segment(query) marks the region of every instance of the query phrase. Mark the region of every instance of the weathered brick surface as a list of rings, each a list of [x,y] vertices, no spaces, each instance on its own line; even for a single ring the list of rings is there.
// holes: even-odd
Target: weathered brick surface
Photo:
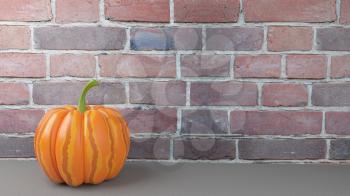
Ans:
[[[350,24],[350,0],[342,0],[340,6],[341,4],[340,13],[340,20],[339,20],[341,24]]]
[[[135,28],[131,29],[131,37],[130,39],[131,49],[139,51],[144,50],[146,51],[151,50],[202,50],[202,30],[199,28],[176,28],[166,27],[164,28]]]
[[[185,138],[181,139],[176,139],[174,143],[174,158],[177,159],[203,160],[204,160],[233,159],[235,158],[235,140],[226,139],[204,138]]]
[[[333,56],[331,59],[331,73],[330,73],[332,78],[346,78],[350,77],[350,55],[345,55],[343,56]]]
[[[218,1],[196,0],[189,1],[187,0],[174,0],[174,14],[176,22],[202,22],[206,23],[225,22],[236,22],[238,19],[240,8],[240,4],[239,0],[224,0]]]
[[[239,55],[235,57],[234,69],[234,73],[236,78],[278,78],[280,77],[281,67],[281,59],[280,55]]]
[[[128,156],[129,159],[158,159],[160,160],[165,159],[169,159],[170,155],[170,143],[169,139],[165,138],[132,138],[131,141],[131,145],[130,150]]]
[[[46,64],[45,55],[41,54],[27,53],[0,53],[0,77],[20,77],[37,78],[44,77],[46,73]]]
[[[228,55],[184,55],[182,56],[181,57],[181,72],[182,76],[189,77],[220,77],[229,76],[230,72],[230,61],[231,57]]]
[[[99,57],[100,75],[106,77],[159,77],[169,77],[173,78],[176,77],[176,60],[174,55],[137,55],[124,54],[120,55],[102,55]]]
[[[51,9],[50,0],[13,0],[9,1],[5,0],[0,0],[0,20],[3,21],[47,21],[51,19],[52,17]]]
[[[54,105],[71,104],[76,105],[78,101],[81,91],[86,84],[86,82],[35,82],[33,86],[33,100],[35,104],[46,105]],[[125,103],[126,98],[125,91],[123,84],[116,82],[106,82],[100,84],[98,88],[91,89],[88,94],[87,99],[87,103],[92,104],[114,104]]]
[[[126,120],[131,131],[131,133],[175,133],[177,129],[177,113],[176,109],[171,108],[149,109],[132,108],[128,109],[121,109],[122,114]]]
[[[34,34],[35,48],[39,49],[60,50],[118,50],[123,49],[126,41],[126,34],[125,29],[117,27],[40,27],[34,29]]]
[[[325,158],[326,150],[326,144],[324,140],[318,139],[304,139],[300,140],[294,139],[243,139],[245,140],[240,140],[238,144],[239,148],[239,154],[241,159],[254,160],[310,160],[321,159]]]
[[[33,145],[34,145],[32,137],[20,138],[12,137],[0,136],[0,158],[16,158],[20,157],[25,158],[30,158],[34,157],[34,152]]]
[[[249,28],[243,27],[235,27],[231,28],[206,28],[206,34],[207,50],[221,50],[225,51],[229,50],[238,51],[254,51],[258,50],[262,48],[263,40],[263,29],[258,27],[253,27]]]
[[[50,58],[50,75],[54,77],[70,76],[83,77],[94,77],[96,74],[96,61],[94,56],[85,54],[81,55],[68,54],[65,54],[61,55],[52,55]]]
[[[320,84],[315,84],[313,85],[312,98],[312,104],[316,106],[350,106],[350,83],[318,83]]]
[[[313,31],[311,27],[301,27],[279,26],[273,26],[268,28],[268,50],[277,52],[282,51],[300,50],[301,51],[311,50],[312,48],[313,36]]]
[[[348,139],[336,139],[331,141],[329,156],[330,156],[330,159],[339,160],[346,160],[350,159],[350,140]]]
[[[307,89],[305,85],[295,84],[270,83],[272,84],[266,84],[263,86],[262,95],[262,104],[266,106],[306,106],[307,104],[308,98],[308,94]]]
[[[231,132],[235,134],[252,135],[298,135],[311,134],[315,135],[321,133],[322,123],[322,112],[314,111],[231,111]]]
[[[334,162],[350,159],[349,125],[350,88],[350,0],[43,0],[0,0],[0,157],[33,157],[32,140],[31,135],[44,112],[51,108],[67,104],[76,105],[82,89],[90,79],[97,79],[102,84],[88,92],[87,104],[104,104],[120,110],[129,125],[132,137],[130,159],[193,160],[233,160],[238,163],[247,160],[277,160],[287,162],[294,160],[324,162],[330,159]],[[331,141],[330,149],[326,149],[325,141]]]
[[[334,27],[332,28],[321,28],[317,30],[317,49],[323,51],[350,51],[350,28]]]
[[[336,1],[332,0],[278,0],[280,1],[272,0],[244,0],[243,3],[243,7],[245,14],[245,20],[249,22],[325,22],[334,21],[336,18]]]
[[[286,72],[288,78],[295,79],[321,79],[326,77],[326,72],[327,60],[326,56],[322,55],[288,55],[286,61]]]
[[[25,133],[32,132],[36,129],[37,125],[41,118],[44,114],[44,110],[34,109],[27,109],[19,110],[11,109],[8,109],[4,110],[0,110],[0,133]]]
[[[191,103],[193,105],[203,105],[226,106],[233,105],[249,106],[253,106],[257,104],[257,99],[258,93],[256,84],[252,83],[232,82],[195,82],[191,84],[191,93],[190,91]]]
[[[185,105],[186,99],[186,86],[185,82],[179,81],[171,81],[167,82],[134,82],[130,83],[130,103],[140,104],[163,105],[178,106]]]
[[[227,111],[219,110],[183,110],[182,113],[182,118],[181,133],[184,134],[224,134],[228,133],[229,126],[228,117],[228,113]]]
[[[170,8],[168,0],[144,0],[140,1],[134,0],[122,0],[124,1],[116,0],[105,0],[105,12],[106,18],[110,20],[121,21],[126,21],[149,22],[169,22],[170,18]]]
[[[350,119],[350,113],[348,112],[327,112],[326,115],[326,121],[325,126],[326,132],[330,134],[345,135],[350,135],[350,125],[349,127]]]
[[[24,26],[0,26],[0,49],[29,49],[30,47],[30,42],[31,40],[30,35],[31,33],[29,28]]]
[[[1,88],[0,95],[0,105],[24,105],[29,103],[29,90],[28,85],[27,85],[23,83],[0,83],[0,90]]]
[[[56,22],[62,23],[81,22],[95,22],[99,20],[99,0],[73,0],[75,1],[69,0],[56,0]]]

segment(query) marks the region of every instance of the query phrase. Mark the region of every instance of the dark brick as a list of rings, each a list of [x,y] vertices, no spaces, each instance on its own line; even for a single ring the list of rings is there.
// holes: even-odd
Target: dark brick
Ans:
[[[118,50],[123,49],[125,44],[126,38],[126,34],[125,29],[117,27],[42,27],[34,29],[34,34],[35,48],[39,49],[70,50]]]
[[[207,50],[222,50],[245,51],[254,51],[262,49],[263,39],[263,29],[259,27],[245,28],[247,27],[234,27],[232,28],[209,28],[206,30],[206,34]]]
[[[247,83],[233,82],[193,82],[191,85],[191,105],[216,105],[218,106],[233,105],[250,106],[257,105],[257,86],[252,83]]]
[[[254,135],[292,135],[315,134],[320,134],[322,126],[322,112],[312,111],[231,111],[231,132],[235,134]]]
[[[320,106],[350,106],[350,83],[321,83],[317,84],[313,84],[312,101],[313,105]]]
[[[149,109],[144,109],[137,108],[133,109],[121,109],[122,114],[128,123],[128,127],[129,127],[132,133],[165,133],[163,132],[171,133],[175,133],[177,129],[177,110],[172,108]]]
[[[321,159],[325,158],[326,150],[326,144],[324,140],[318,139],[262,139],[244,139],[239,141],[238,145],[239,151],[239,155],[241,159],[250,160],[310,160]]]
[[[166,50],[202,50],[202,30],[199,28],[174,28],[166,27],[164,28],[135,28],[131,29],[131,38],[130,42],[132,50]]]
[[[228,55],[185,55],[181,56],[181,68],[182,76],[189,77],[204,77],[229,76],[230,70],[230,56]]]
[[[326,132],[329,134],[348,135],[350,135],[350,128],[349,123],[350,125],[350,112],[327,112],[326,115]]]
[[[33,138],[31,137],[21,138],[2,136],[0,136],[0,157],[3,158],[30,158],[34,157],[34,147]]]
[[[169,139],[165,138],[132,138],[131,141],[131,147],[128,156],[129,159],[156,159],[160,160],[169,159],[170,155],[170,143]]]
[[[182,112],[182,133],[185,134],[224,134],[228,133],[229,124],[228,119],[228,115],[227,111],[215,110],[185,110],[183,111]]]
[[[160,105],[173,105],[177,106],[185,105],[186,101],[186,86],[185,82],[181,81],[170,81],[166,82],[130,82],[130,102],[133,103],[143,104]]]
[[[34,132],[41,118],[44,114],[44,110],[34,109],[7,109],[5,110],[0,110],[0,133],[23,133]]]
[[[319,50],[334,51],[350,51],[350,28],[335,27],[333,28],[322,28],[317,30],[317,47]]]
[[[201,160],[210,160],[229,159],[231,160],[235,158],[235,140],[224,139],[214,138],[189,138],[185,139],[176,139],[174,143],[174,155],[175,159],[180,159]]]
[[[56,105],[71,104],[76,105],[82,90],[86,84],[86,82],[36,82],[33,86],[33,99],[34,103],[44,105]],[[112,104],[125,103],[126,98],[125,91],[123,84],[116,82],[102,82],[99,86],[94,88],[89,91],[87,98],[87,103],[92,104]]]
[[[332,140],[330,146],[330,150],[329,155],[330,153],[330,159],[339,160],[349,160],[350,158],[350,139],[335,139],[337,140]]]

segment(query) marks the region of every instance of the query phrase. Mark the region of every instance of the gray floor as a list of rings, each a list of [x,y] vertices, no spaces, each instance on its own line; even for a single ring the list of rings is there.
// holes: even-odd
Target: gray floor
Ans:
[[[96,186],[86,185],[74,189],[64,185],[57,185],[50,182],[43,174],[37,165],[35,161],[8,161],[2,160],[0,163],[1,182],[0,180],[0,195],[9,196],[21,195],[46,196],[55,196],[68,195],[81,196],[97,195],[102,196],[109,195],[138,196],[136,195],[149,196],[216,196],[222,195],[239,196],[350,196],[350,166],[330,165],[297,165],[245,164],[234,164],[184,163],[171,166],[168,166],[157,163],[133,162],[128,162],[120,176],[115,179]]]

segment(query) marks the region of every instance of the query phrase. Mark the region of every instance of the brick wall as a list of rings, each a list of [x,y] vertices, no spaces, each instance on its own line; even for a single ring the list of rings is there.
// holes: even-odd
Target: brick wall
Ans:
[[[159,0],[0,0],[0,158],[19,157],[24,158],[33,157],[33,132],[38,121],[47,109],[63,104],[76,104],[81,88],[91,77],[102,81],[102,85],[89,94],[89,104],[103,104],[120,109],[127,119],[132,132],[132,146],[129,159],[189,160],[220,160],[230,162],[341,162],[350,160],[350,0]]]

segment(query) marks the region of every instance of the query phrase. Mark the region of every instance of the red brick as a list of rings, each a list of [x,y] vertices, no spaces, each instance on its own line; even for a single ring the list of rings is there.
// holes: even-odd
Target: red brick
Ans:
[[[96,64],[95,57],[92,55],[84,54],[80,55],[68,54],[64,54],[60,55],[54,55],[50,57],[50,61],[51,63],[50,68],[51,76],[55,77],[66,76],[87,77],[94,77],[96,74]]]
[[[301,140],[293,139],[243,139],[245,140],[240,140],[238,144],[240,159],[251,160],[309,160],[324,159],[326,152],[326,141],[319,139],[299,139]]]
[[[228,119],[228,115],[227,111],[221,110],[205,110],[201,109],[203,110],[183,110],[182,113],[182,118],[181,133],[184,134],[224,134],[228,133],[229,124]]]
[[[191,85],[191,105],[202,105],[227,106],[231,105],[236,106],[234,105],[247,106],[252,106],[257,105],[257,96],[258,98],[257,88],[256,84],[250,83],[233,82],[193,82]]]
[[[132,82],[128,85],[130,85],[130,103],[142,104],[159,105],[164,105],[168,106],[169,105],[180,106],[185,105],[186,99],[186,86],[185,82],[181,81],[170,81],[166,82]]]
[[[278,51],[276,52],[282,51],[301,50],[303,51],[312,49],[313,35],[313,31],[311,27],[300,27],[280,26],[272,26],[274,27],[269,27],[268,32],[268,50],[271,51]]]
[[[312,104],[318,106],[350,106],[350,84],[348,83],[319,83],[313,85],[312,98]]]
[[[122,109],[120,110],[125,118],[132,133],[175,133],[177,129],[177,110],[173,108],[148,109],[147,109],[133,108],[135,109]]]
[[[0,49],[29,49],[30,47],[31,33],[29,28],[24,26],[0,26]]]
[[[327,112],[326,115],[326,132],[329,134],[346,135],[350,135],[350,125],[349,127],[350,121],[350,113],[348,112]]]
[[[181,57],[181,71],[182,76],[189,77],[204,77],[229,76],[230,70],[230,59],[231,59],[229,55],[184,55],[182,56]]]
[[[36,129],[37,125],[44,113],[44,111],[35,109],[31,110],[0,110],[0,133],[25,133],[32,132]]]
[[[206,28],[206,34],[207,50],[241,51],[256,51],[262,49],[263,39],[263,29],[259,27],[235,27],[231,28]]]
[[[99,0],[56,0],[56,22],[62,23],[77,22],[95,22],[99,20]]]
[[[99,57],[100,75],[104,77],[176,77],[176,59],[174,55],[139,55],[121,54],[119,55],[102,55]]]
[[[340,6],[341,4],[340,13],[340,20],[339,20],[341,24],[350,24],[350,0],[341,0]]]
[[[230,139],[210,138],[181,138],[174,141],[174,155],[175,159],[203,160],[214,160],[227,159],[231,160],[235,158],[235,140]]]
[[[43,54],[21,53],[1,53],[0,56],[0,76],[3,77],[31,77],[36,78],[41,77],[45,77],[46,73],[46,62],[45,57]]]
[[[145,0],[141,1],[137,0],[122,0],[124,1],[116,0],[105,0],[105,12],[106,18],[110,20],[123,21],[151,22],[169,22],[170,18],[170,8],[168,0]]]
[[[350,77],[350,55],[347,55],[343,56],[333,56],[331,62],[331,77],[334,78],[345,78]]]
[[[306,106],[307,104],[308,98],[308,94],[307,89],[305,85],[297,84],[285,84],[279,83],[281,84],[275,83],[277,84],[265,84],[263,87],[262,98],[263,102],[262,100],[264,106]]]
[[[29,102],[29,90],[27,85],[22,83],[0,83],[0,90],[1,88],[0,95],[0,106],[1,104],[6,105],[21,105],[28,104]]]
[[[254,56],[250,55],[239,55],[235,57],[234,73],[236,78],[280,78],[281,56],[279,55],[258,55]]]
[[[322,112],[312,111],[231,111],[231,132],[235,134],[252,135],[293,135],[316,134],[320,134],[322,126]]]
[[[45,81],[41,82],[35,82],[33,86],[33,101],[35,104],[48,105],[62,105],[67,104],[76,105],[78,101],[81,92],[83,88],[87,82],[68,81],[66,82],[48,82]],[[125,103],[126,99],[125,89],[123,84],[119,82],[100,82],[99,86],[90,90],[87,96],[87,103],[96,105],[97,104],[116,104]]]
[[[0,0],[0,20],[5,21],[46,21],[51,19],[52,17],[50,0],[10,0],[12,1],[4,0]]]
[[[322,79],[326,77],[326,72],[327,60],[326,56],[320,55],[288,55],[287,58],[286,62],[287,76],[288,78],[303,79]]]
[[[167,138],[133,138],[131,139],[131,143],[130,150],[128,156],[129,159],[155,159],[162,160],[169,159],[170,157],[170,140]]]
[[[202,22],[206,23],[225,22],[237,22],[240,10],[240,4],[239,0],[224,0],[218,1],[198,0],[194,0],[190,1],[186,0],[174,0],[174,13],[176,22]]]
[[[327,22],[336,20],[336,0],[277,0],[245,0],[243,4],[245,16],[245,21],[250,22]]]

